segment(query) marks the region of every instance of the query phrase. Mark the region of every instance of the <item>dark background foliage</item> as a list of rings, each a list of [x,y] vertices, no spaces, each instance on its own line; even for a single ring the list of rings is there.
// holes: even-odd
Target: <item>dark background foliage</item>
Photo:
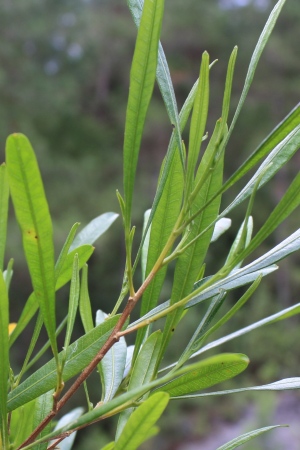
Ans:
[[[32,0],[11,2],[7,0],[0,4],[0,160],[4,160],[5,139],[10,132],[23,132],[29,137],[37,153],[53,218],[55,243],[58,252],[73,222],[79,221],[84,225],[96,216],[107,211],[118,211],[115,189],[122,189],[122,145],[130,66],[136,34],[125,0],[59,0]],[[183,103],[197,77],[202,52],[207,49],[212,60],[219,59],[211,72],[211,103],[208,133],[220,114],[227,61],[234,45],[238,44],[239,51],[234,81],[232,112],[237,104],[253,49],[275,0],[166,0],[162,41],[169,63],[179,106]],[[299,30],[300,8],[297,0],[289,0],[286,5],[260,63],[245,107],[228,147],[225,171],[226,179],[299,100]],[[227,385],[263,383],[281,377],[297,375],[299,368],[299,319],[264,329],[246,337],[221,350],[244,352],[250,356],[251,364],[246,374]],[[167,147],[171,129],[158,89],[156,88],[147,119],[137,179],[137,194],[134,203],[134,221],[141,229],[143,212],[151,206],[159,168]],[[164,420],[164,428],[168,431],[157,444],[157,448],[176,449],[174,441],[198,439],[210,432],[212,418],[235,420],[248,402],[245,396],[241,398],[175,404]],[[109,313],[119,293],[124,262],[124,252],[121,224],[119,220],[97,245],[90,263],[90,292],[94,313],[99,307]],[[261,286],[247,308],[228,327],[228,332],[298,301],[299,281],[298,282],[298,255],[281,264],[281,269]],[[15,272],[11,290],[12,306],[11,321],[17,321],[23,304],[31,290],[30,282],[21,249],[21,241],[15,220],[11,212],[7,258],[15,257]],[[259,227],[280,198],[299,167],[299,157],[295,156],[294,163],[283,169],[257,199],[254,212],[255,230]],[[232,215],[233,227],[213,248],[208,260],[208,272],[214,270],[218,261],[223,258],[242,220],[244,207]],[[98,438],[97,449],[108,439],[113,423],[103,427],[95,426],[78,440],[75,449],[94,448],[94,439]],[[188,339],[188,330],[198,318],[193,315],[187,318],[186,327],[179,330],[170,349],[169,359],[176,358],[178,346]],[[283,225],[266,245],[274,244],[298,227],[297,213],[289,223]],[[25,337],[14,346],[15,370],[20,366],[24,353],[22,347],[31,336]],[[58,315],[62,318],[66,311],[68,294],[66,290],[58,295]],[[235,196],[237,187],[225,195],[223,207]],[[98,379],[96,375],[91,381],[97,402]],[[228,303],[233,302],[235,297],[229,296]],[[79,323],[77,333],[83,333]],[[169,293],[167,284],[164,295]]]

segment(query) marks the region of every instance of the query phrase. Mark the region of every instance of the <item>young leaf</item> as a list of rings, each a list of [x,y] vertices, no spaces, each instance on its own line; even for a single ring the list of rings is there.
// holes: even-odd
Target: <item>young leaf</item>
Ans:
[[[7,413],[7,394],[8,390],[9,364],[9,350],[8,337],[9,315],[9,303],[7,289],[1,270],[0,272],[0,430],[2,442],[4,447],[8,448],[8,436]]]
[[[266,432],[282,426],[283,425],[274,425],[276,426],[272,426],[266,427],[249,432],[242,435],[234,439],[218,448],[217,450],[232,450],[238,447],[262,434]]]
[[[58,258],[55,267],[55,277],[56,283],[60,273],[60,272],[62,268],[63,267],[72,243],[74,239],[77,230],[80,224],[79,222],[78,222],[73,225],[65,242]]]
[[[113,398],[119,387],[122,381],[125,368],[127,349],[126,343],[124,337],[121,337],[119,341],[115,343],[111,349],[107,353],[103,358],[99,365],[99,369],[102,383],[102,396],[101,401],[106,403]],[[108,316],[100,310],[98,310],[96,316],[96,326],[100,324],[104,323]]]
[[[187,372],[158,388],[157,390],[167,392],[172,397],[176,397],[207,388],[237,375],[246,369],[249,363],[247,356],[240,354],[221,354],[206,359],[200,362],[184,367]],[[176,373],[174,375],[176,378]]]
[[[87,244],[91,245],[103,234],[107,231],[107,230],[118,217],[118,214],[112,212],[108,212],[101,215],[92,220],[90,223],[81,230],[72,243],[69,250],[70,252],[75,249],[82,246]]]
[[[86,263],[82,269],[82,274],[80,292],[79,306],[80,314],[84,329],[86,333],[92,330],[94,327],[92,312],[88,288],[88,267]]]
[[[88,365],[96,355],[106,341],[117,322],[120,316],[115,316],[108,320],[80,338],[68,347],[64,372],[64,382],[76,375]],[[54,358],[29,377],[8,395],[8,412],[17,408],[48,391],[56,387],[56,367]],[[65,355],[63,350],[59,355],[60,362]]]
[[[6,241],[7,231],[8,205],[9,195],[9,189],[7,171],[4,163],[0,165],[0,270],[3,271],[4,258]]]
[[[144,402],[133,412],[123,430],[121,435],[115,444],[115,450],[135,450],[145,441],[145,437],[149,438],[149,433],[167,406],[169,399],[169,395],[165,393],[158,393],[154,394]]]
[[[71,281],[70,291],[69,298],[69,305],[68,312],[67,327],[65,339],[64,344],[64,349],[66,352],[70,343],[76,316],[78,307],[79,299],[79,292],[80,288],[79,277],[79,273],[78,254],[76,253],[74,257],[73,267],[73,271]]]
[[[209,56],[207,52],[203,52],[200,71],[199,80],[194,103],[189,136],[189,148],[187,164],[187,169],[186,180],[187,184],[186,189],[186,200],[188,200],[189,193],[190,194],[194,179],[196,166],[198,159],[200,148],[206,125],[209,102]]]
[[[231,134],[246,98],[252,82],[258,62],[266,44],[268,40],[275,25],[282,8],[286,0],[279,0],[271,12],[262,32],[257,43],[250,62],[243,89],[237,108],[228,133],[227,142]]]
[[[145,0],[135,48],[130,76],[130,82],[129,95],[126,114],[124,145],[124,185],[125,207],[125,219],[126,229],[129,230],[134,182],[143,128],[154,85],[157,63],[158,45],[162,21],[164,2],[163,0]]]
[[[134,365],[132,371],[128,388],[130,390],[147,383],[151,381],[155,373],[155,368],[157,360],[159,350],[162,338],[162,334],[160,330],[158,330],[151,334],[145,342],[142,347],[138,355]]]
[[[6,152],[7,165],[10,189],[16,215],[21,229],[23,240],[23,244],[35,294],[41,310],[46,329],[50,339],[53,353],[57,358],[57,345],[55,335],[56,322],[55,313],[55,287],[54,264],[54,249],[52,235],[52,224],[47,202],[45,195],[41,177],[35,155],[31,146],[28,140],[24,135],[18,134],[10,135],[7,141]]]

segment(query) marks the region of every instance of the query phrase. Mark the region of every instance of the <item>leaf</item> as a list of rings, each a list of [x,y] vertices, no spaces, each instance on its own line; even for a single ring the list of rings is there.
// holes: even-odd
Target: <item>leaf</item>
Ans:
[[[209,102],[209,56],[207,52],[203,52],[198,85],[194,103],[189,136],[189,149],[187,162],[186,183],[187,183],[186,190],[186,195],[189,196],[193,184],[196,166],[198,159],[200,148],[206,125]]]
[[[72,273],[72,267],[75,253],[78,253],[79,261],[79,268],[83,268],[82,267],[90,257],[94,250],[93,246],[85,245],[74,250],[68,254],[60,271],[60,273],[56,283],[55,289],[57,290],[66,284],[71,279]],[[21,315],[19,319],[16,327],[10,337],[10,347],[25,328],[36,312],[38,308],[38,304],[34,292],[29,297],[22,311]]]
[[[295,178],[282,198],[258,232],[254,237],[250,243],[240,254],[237,259],[237,263],[245,258],[253,252],[278,226],[281,222],[291,214],[300,203],[300,173]]]
[[[78,307],[79,299],[80,282],[79,281],[79,271],[78,254],[76,253],[74,257],[73,267],[73,271],[71,281],[69,299],[68,315],[67,322],[67,326],[64,344],[64,350],[66,351],[70,343]]]
[[[47,332],[50,339],[53,353],[57,358],[57,345],[55,335],[56,322],[55,313],[55,287],[54,264],[54,249],[52,235],[52,226],[51,219],[41,177],[35,155],[31,146],[28,140],[24,135],[18,134],[13,134],[7,139],[6,156],[10,190],[17,219],[21,229],[25,254],[35,294],[40,307]]]
[[[193,398],[207,396],[216,396],[237,393],[252,391],[275,391],[296,390],[300,389],[300,377],[295,377],[293,378],[289,378],[280,380],[269,384],[258,386],[254,386],[236,389],[212,392],[199,394],[195,394],[190,396],[186,396],[186,398]]]
[[[113,398],[119,387],[122,381],[125,368],[127,349],[126,343],[124,337],[121,337],[119,341],[115,343],[111,349],[105,355],[99,365],[102,384],[102,396],[101,401],[106,403]],[[96,326],[105,322],[108,316],[99,309],[96,314]]]
[[[74,420],[75,420],[83,414],[84,410],[85,409],[81,407],[77,407],[66,414],[58,421],[55,427],[55,431],[56,430],[66,425]],[[71,450],[72,447],[76,436],[76,431],[59,443],[59,449],[62,450]]]
[[[11,416],[10,429],[10,439],[13,444],[14,449],[18,448],[24,441],[33,430],[34,422],[34,418],[36,410],[37,405],[35,400],[34,400],[17,409],[13,412]],[[38,450],[40,450],[38,446],[34,447]],[[40,448],[43,449],[43,447]]]
[[[142,281],[146,280],[145,279],[146,270],[148,255],[150,237],[151,225],[146,233],[144,241],[142,246],[141,253],[141,261],[142,277]],[[144,233],[145,233],[146,227],[150,216],[151,210],[149,209],[144,213],[143,232]]]
[[[213,356],[202,361],[185,367],[186,372],[173,380],[158,388],[157,390],[169,393],[170,397],[176,397],[207,388],[237,375],[246,369],[249,363],[249,359],[244,354],[231,354],[229,353]]]
[[[51,411],[53,406],[53,396],[54,390],[52,390],[38,397],[35,401],[35,405],[33,417],[33,425],[32,430],[34,430]],[[51,431],[52,425],[50,422],[37,437],[39,439]],[[36,445],[36,450],[46,450],[48,446],[47,442]],[[19,445],[27,438],[28,434],[24,436],[23,441],[21,441]]]
[[[99,216],[94,219],[86,226],[79,233],[76,237],[72,243],[70,247],[70,252],[75,249],[82,246],[87,244],[91,245],[103,234],[107,231],[107,230],[118,217],[119,215],[110,211]]]
[[[146,271],[146,277],[147,277],[157,261],[171,234],[179,215],[182,201],[183,192],[184,176],[180,159],[178,152],[176,152],[173,159],[163,191],[160,201],[158,205],[152,222],[151,229],[147,262]],[[141,314],[143,315],[156,306],[165,278],[167,270],[167,265],[161,268],[148,287],[143,295],[141,305]],[[139,330],[137,336],[135,344],[135,358],[146,335],[148,327]]]
[[[279,0],[271,12],[262,32],[257,43],[252,56],[250,62],[245,81],[243,89],[237,108],[228,133],[227,142],[233,130],[251,85],[259,59],[270,36],[275,25],[282,8],[285,3],[285,0]]]
[[[0,429],[2,442],[8,449],[8,439],[7,416],[7,395],[8,389],[9,367],[10,369],[9,360],[8,328],[9,324],[9,303],[7,289],[1,270],[0,272]]]
[[[160,330],[158,330],[151,334],[145,342],[142,347],[138,355],[132,370],[132,372],[129,383],[128,390],[129,390],[147,383],[152,380],[155,373],[155,369],[158,355],[162,338],[162,334]]]
[[[82,269],[82,276],[81,281],[80,294],[79,305],[80,315],[83,325],[85,332],[86,333],[90,331],[94,328],[91,305],[90,300],[88,288],[88,267],[86,263]]]
[[[156,73],[157,82],[163,98],[164,102],[170,121],[174,126],[174,134],[176,138],[176,146],[180,149],[181,161],[183,164],[183,156],[184,152],[182,144],[181,132],[176,99],[174,90],[168,65],[163,48],[159,41],[158,50],[158,57]],[[139,27],[144,1],[142,0],[127,0],[128,5],[134,21],[137,27]]]
[[[291,307],[285,309],[268,317],[254,323],[246,327],[240,329],[235,332],[229,334],[208,344],[197,352],[191,356],[195,357],[207,351],[231,340],[241,336],[250,332],[260,327],[265,325],[270,324],[279,320],[282,320],[300,313],[300,303],[299,303]]]
[[[129,95],[126,114],[124,145],[124,186],[125,208],[125,228],[129,229],[134,182],[143,128],[154,85],[157,63],[158,45],[162,21],[164,0],[146,0],[144,6],[137,38],[130,75],[130,82]]]
[[[258,177],[264,172],[258,187],[258,189],[265,185],[293,155],[299,148],[300,144],[300,126],[298,126],[287,135],[271,152],[258,169],[254,175],[244,188],[239,193],[232,203],[222,212],[222,216],[227,214],[251,195]],[[298,120],[300,123],[300,114]]]
[[[9,188],[7,172],[5,164],[4,163],[0,165],[0,270],[3,271],[4,265],[4,258],[6,242],[7,232],[8,206],[9,202],[8,203],[9,197]]]
[[[102,448],[101,450],[114,450],[114,448],[115,442],[113,441],[107,444],[103,447]]]
[[[113,329],[119,319],[119,315],[107,320],[102,324],[95,328],[90,332],[81,337],[68,347],[65,366],[64,367],[64,382],[76,375],[88,365],[96,355],[106,341]],[[8,412],[15,409],[48,391],[56,387],[56,367],[54,358],[29,377],[8,395]],[[64,354],[64,350],[58,354],[60,362]]]
[[[169,400],[169,396],[163,392],[154,394],[144,402],[133,412],[123,430],[121,435],[115,444],[115,450],[135,450],[145,441],[145,437],[149,438],[149,433],[167,406]]]
[[[237,54],[238,49],[236,45],[231,54],[228,64],[227,72],[226,77],[225,87],[223,99],[222,110],[222,117],[221,115],[223,127],[225,127],[227,123],[230,105],[231,94],[233,79],[235,65]],[[225,128],[222,130],[225,131]]]
[[[63,267],[72,243],[74,239],[77,230],[80,224],[81,223],[77,222],[72,227],[64,244],[57,261],[55,267],[55,277],[56,283],[62,268]]]
[[[271,430],[283,426],[281,425],[274,425],[276,426],[272,426],[266,427],[249,432],[242,435],[234,439],[218,448],[217,450],[232,450],[240,446],[254,438],[266,432]]]

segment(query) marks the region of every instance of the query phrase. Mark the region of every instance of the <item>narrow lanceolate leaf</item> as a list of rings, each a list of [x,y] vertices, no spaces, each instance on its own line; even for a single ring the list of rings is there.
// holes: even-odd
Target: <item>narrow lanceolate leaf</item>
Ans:
[[[181,159],[183,163],[183,150],[180,126],[176,99],[174,90],[168,65],[163,48],[159,41],[158,54],[158,60],[157,64],[156,77],[165,105],[170,121],[174,126],[174,133],[176,137],[176,141],[177,147],[180,149]],[[128,5],[136,25],[139,26],[143,8],[144,0],[127,0]]]
[[[285,309],[277,313],[267,317],[248,326],[214,341],[208,344],[197,352],[192,355],[193,358],[209,350],[241,336],[259,328],[266,325],[291,317],[300,313],[300,303],[299,303],[291,307]]]
[[[234,439],[218,448],[217,450],[232,450],[255,438],[264,433],[270,431],[274,429],[283,426],[281,425],[274,425],[276,426],[272,426],[266,427],[249,432],[242,435]]]
[[[158,46],[162,20],[164,0],[146,0],[144,6],[136,43],[130,75],[130,82],[129,95],[126,116],[124,144],[124,179],[125,211],[125,221],[129,229],[131,211],[132,199],[136,168],[137,164],[142,134],[146,115],[153,89],[155,80],[157,62]]]
[[[80,282],[79,281],[79,271],[78,254],[76,253],[74,258],[73,267],[70,290],[69,299],[69,303],[67,323],[67,327],[65,339],[64,344],[64,349],[67,349],[71,340],[71,336],[72,334],[76,316],[78,307],[79,299]]]
[[[300,146],[300,124],[286,136],[271,152],[258,169],[254,175],[244,188],[239,193],[232,203],[222,212],[222,216],[227,214],[252,194],[255,185],[258,178],[262,176],[258,188],[260,188],[268,182],[290,159],[297,151]],[[300,121],[300,113],[299,115],[299,123]]]
[[[80,338],[68,347],[64,372],[64,382],[76,375],[88,365],[96,355],[106,341],[120,317],[121,316],[115,316],[108,320]],[[8,411],[11,411],[21,406],[35,398],[56,387],[56,366],[54,358],[29,377],[8,395]],[[66,355],[63,350],[59,355],[59,362]]]
[[[118,214],[112,212],[108,212],[101,215],[92,220],[76,237],[72,243],[70,247],[70,251],[71,251],[83,245],[87,244],[91,245],[103,234],[107,231],[107,230],[117,218]]]
[[[69,253],[65,259],[63,265],[60,270],[59,275],[56,282],[55,289],[58,290],[67,283],[71,279],[72,273],[72,267],[75,254],[77,252],[79,259],[79,268],[82,268],[87,261],[93,253],[94,249],[91,245],[84,245],[76,249]],[[38,308],[38,303],[34,292],[29,297],[24,307],[21,315],[19,319],[16,327],[12,333],[10,337],[10,347],[25,328],[36,312]]]
[[[213,227],[199,239],[193,240],[218,216],[220,201],[218,196],[202,213],[197,216],[189,226],[189,232],[188,237],[184,244],[191,244],[179,257],[176,264],[174,279],[171,297],[171,305],[176,303],[191,293],[195,282],[208,250],[213,232]],[[223,171],[223,157],[221,157],[211,174],[209,174],[191,206],[191,215],[199,210],[214,194],[218,190],[222,183]],[[174,330],[180,319],[182,310],[179,309],[173,313],[168,315],[165,326],[163,344],[161,354],[162,355]],[[218,127],[217,125],[211,140],[203,157],[196,176],[196,185],[200,178],[207,169],[211,156],[215,151],[215,140],[218,134]]]
[[[279,203],[275,208],[266,221],[262,227],[254,237],[247,248],[239,255],[237,262],[244,259],[268,237],[279,225],[282,221],[286,218],[299,206],[300,202],[300,173],[295,178],[282,198]]]
[[[2,442],[8,449],[8,439],[7,416],[7,396],[8,388],[9,366],[9,350],[8,337],[9,315],[9,304],[6,284],[5,283],[2,272],[0,270],[0,429]]]
[[[80,315],[85,332],[86,333],[92,330],[94,327],[92,312],[89,294],[88,287],[88,267],[86,263],[82,269],[82,274],[80,290],[80,294],[79,305]]]
[[[236,389],[227,390],[198,394],[190,395],[185,398],[194,398],[206,396],[216,396],[237,393],[252,391],[273,391],[296,390],[300,389],[300,377],[295,377],[293,378],[289,378],[280,380],[269,384],[258,386],[254,386]]]
[[[7,171],[4,163],[0,165],[0,270],[3,271],[4,257],[6,241],[7,231],[8,205],[9,195],[9,189]]]
[[[194,103],[189,136],[189,145],[186,180],[187,184],[186,193],[187,197],[189,195],[192,187],[202,139],[205,132],[208,111],[209,99],[209,56],[207,52],[203,52],[200,71],[199,80]]]
[[[237,375],[246,369],[249,363],[248,357],[242,354],[221,354],[209,358],[197,363],[185,367],[186,372],[157,389],[166,392],[172,397],[176,397],[207,388],[214,385],[231,378]]]
[[[21,229],[23,240],[23,244],[35,294],[41,310],[46,329],[50,339],[53,352],[57,356],[57,347],[55,335],[55,286],[54,263],[54,249],[52,235],[52,224],[47,202],[40,173],[34,152],[28,140],[24,135],[18,134],[14,134],[7,139],[6,156],[10,189],[16,215]]]
[[[115,450],[135,450],[145,441],[145,437],[149,438],[149,433],[164,411],[169,401],[169,395],[165,393],[156,393],[149,398],[138,407],[132,414],[124,428],[121,435],[115,444]]]
[[[155,373],[155,369],[158,355],[162,338],[162,334],[160,330],[158,330],[151,335],[150,335],[146,341],[143,345],[138,355],[133,368],[130,380],[128,390],[133,389],[137,387],[152,381]]]
[[[151,226],[151,230],[148,253],[146,271],[145,275],[148,276],[161,253],[169,237],[178,218],[182,202],[184,178],[182,166],[178,151],[177,151],[172,162],[163,192],[159,203]],[[144,315],[150,310],[154,308],[157,304],[166,274],[167,266],[163,266],[157,274],[146,290],[143,296],[141,306],[141,314]],[[136,356],[147,332],[146,327],[138,331],[135,347],[135,356]]]
[[[127,347],[124,337],[121,337],[119,341],[114,344],[112,348],[108,351],[98,366],[99,368],[102,384],[102,394],[101,401],[106,403],[113,398],[119,387],[122,381],[125,368],[126,361]],[[96,325],[104,323],[108,315],[99,310],[98,309],[96,317]]]
[[[243,90],[238,104],[234,117],[232,121],[228,135],[228,139],[231,134],[246,98],[252,82],[256,69],[258,63],[261,55],[275,25],[282,8],[286,0],[279,0],[271,12],[269,17],[262,32],[252,55],[248,70],[245,81]]]
[[[234,71],[237,54],[237,47],[234,47],[229,60],[228,65],[224,92],[222,108],[222,122],[224,127],[227,124],[230,106],[231,93],[233,80]]]
[[[17,448],[27,439],[29,434],[34,428],[34,417],[37,405],[35,399],[22,407],[18,409],[11,415],[10,428],[10,441],[13,442],[13,448]],[[37,449],[40,450],[39,446],[36,446]],[[53,405],[53,399],[52,402]],[[49,428],[48,431],[49,434]]]
[[[70,248],[71,245],[73,241],[77,230],[80,224],[81,223],[77,222],[72,227],[64,244],[57,261],[55,267],[55,278],[57,282],[57,280],[60,274],[60,272],[65,263],[65,261],[69,252]]]
[[[34,430],[51,411],[53,406],[53,395],[54,391],[52,390],[35,399],[35,404],[33,420],[33,428]],[[52,424],[50,422],[38,436],[38,439],[42,438],[45,435],[49,433],[52,428]],[[48,446],[47,442],[41,443],[36,446],[36,450],[46,450]],[[27,433],[23,440],[28,437]],[[20,444],[23,442],[21,440]]]

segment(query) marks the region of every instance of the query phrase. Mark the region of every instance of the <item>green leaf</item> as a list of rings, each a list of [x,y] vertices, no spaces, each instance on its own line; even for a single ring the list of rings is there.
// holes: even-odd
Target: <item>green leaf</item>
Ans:
[[[55,313],[55,286],[54,263],[54,249],[52,235],[52,224],[47,202],[40,173],[34,152],[28,140],[24,135],[18,134],[10,135],[7,141],[6,152],[6,156],[10,190],[17,219],[21,229],[24,249],[35,294],[41,310],[46,329],[50,339],[53,353],[57,358],[57,345],[55,335],[56,322]]]
[[[191,293],[198,274],[206,256],[210,243],[213,232],[213,227],[200,239],[196,238],[218,214],[220,202],[220,197],[214,200],[207,208],[195,217],[192,223],[188,225],[187,234],[187,238],[183,237],[185,246],[189,245],[178,258],[176,265],[170,305],[173,305]],[[218,162],[212,172],[205,181],[200,191],[194,200],[191,209],[191,216],[203,206],[207,201],[218,189],[222,185],[223,169],[223,156]],[[182,308],[168,315],[164,331],[163,345],[161,351],[162,356],[171,337],[182,315]],[[198,169],[195,184],[196,184],[208,167],[211,155],[215,150],[215,141],[219,133],[218,131],[219,123],[216,128]]]
[[[207,118],[209,102],[209,56],[207,52],[203,52],[198,85],[194,103],[189,136],[189,148],[187,164],[186,183],[187,183],[186,192],[187,199],[188,198],[193,184],[196,166],[198,160],[202,138],[204,136]]]
[[[153,428],[153,426],[161,416],[167,405],[170,397],[164,393],[156,393],[149,398],[138,407],[132,414],[124,428],[121,435],[115,444],[115,450],[135,450],[145,441],[145,437],[149,438],[149,433]]]
[[[147,383],[152,380],[155,373],[155,368],[162,338],[162,334],[160,330],[158,330],[151,334],[145,342],[142,347],[138,355],[133,367],[131,376],[128,388],[130,390]]]
[[[235,65],[237,54],[238,49],[236,45],[231,54],[228,64],[227,72],[226,77],[225,87],[223,99],[222,110],[222,117],[223,131],[225,131],[225,127],[227,123],[228,119],[230,104],[232,85]]]
[[[89,265],[85,264],[82,269],[82,273],[79,304],[80,315],[83,325],[85,332],[86,333],[90,331],[94,328],[91,305],[90,300],[88,288],[88,266]]]
[[[77,252],[79,259],[79,269],[83,266],[93,253],[94,249],[91,245],[85,245],[78,248],[69,253],[65,259],[57,280],[55,288],[57,290],[66,284],[71,279],[72,275],[72,269],[74,257]],[[29,297],[22,311],[21,315],[19,319],[16,327],[10,336],[10,347],[25,328],[36,312],[38,308],[38,304],[34,292]]]
[[[252,324],[227,335],[208,344],[197,352],[192,355],[193,358],[209,350],[241,336],[259,328],[259,327],[291,317],[300,313],[300,303],[292,306],[272,315],[267,317]]]
[[[151,211],[149,208],[144,214],[143,230],[143,234],[145,233],[145,238],[141,248],[141,261],[142,277],[142,281],[146,280],[145,279],[147,263],[149,246],[151,225],[150,226],[147,231],[148,232],[145,232]]]
[[[15,449],[23,443],[25,439],[27,439],[29,435],[33,430],[34,422],[34,418],[36,410],[37,405],[35,400],[34,400],[17,409],[13,412],[11,416],[10,429],[10,439],[14,444],[13,449]],[[34,447],[39,450],[38,446]]]
[[[170,236],[179,215],[182,201],[184,177],[179,154],[177,151],[173,159],[160,201],[156,210],[151,227],[149,246],[146,270],[146,278],[155,264]],[[167,269],[167,265],[162,267],[147,288],[143,296],[141,304],[141,314],[143,315],[156,306],[165,278]],[[138,331],[135,347],[135,358],[147,332],[146,327]]]
[[[295,377],[293,378],[289,378],[280,380],[269,384],[258,386],[254,386],[243,388],[227,390],[198,394],[188,396],[184,396],[181,398],[194,398],[208,396],[216,396],[237,393],[252,391],[275,391],[296,390],[300,389],[300,377]]]
[[[77,374],[87,366],[96,355],[106,341],[113,329],[119,319],[119,315],[107,320],[102,324],[95,328],[90,332],[80,338],[68,347],[64,372],[64,382]],[[8,395],[8,412],[15,409],[48,391],[56,387],[56,367],[54,358],[29,377]],[[59,360],[61,361],[65,351],[59,352]]]
[[[68,311],[67,326],[64,344],[64,349],[66,352],[70,343],[78,307],[79,299],[80,284],[79,279],[79,273],[78,254],[76,253],[74,257],[73,267],[73,271],[71,281],[70,291],[69,298],[69,304]]]
[[[162,21],[164,2],[163,0],[146,0],[144,6],[137,38],[130,75],[130,82],[129,95],[126,114],[124,145],[124,185],[125,207],[125,220],[126,228],[130,229],[130,221],[133,191],[135,176],[143,128],[154,85],[157,63],[158,45]]]
[[[245,258],[253,252],[278,226],[281,222],[291,214],[300,203],[300,173],[295,178],[282,198],[279,203],[272,212],[262,227],[254,237],[250,243],[242,252],[237,259],[237,263]]]
[[[8,389],[9,367],[9,348],[8,337],[9,315],[9,303],[7,289],[1,270],[0,273],[0,431],[3,445],[8,448],[8,439],[7,416],[7,395]]]
[[[64,244],[56,263],[55,268],[55,277],[56,283],[62,268],[63,267],[72,243],[74,239],[77,230],[80,224],[81,223],[77,222],[72,227]]]
[[[297,126],[278,144],[275,147],[261,165],[248,183],[239,193],[231,204],[222,212],[221,216],[224,216],[241,203],[248,197],[251,195],[258,178],[262,176],[262,177],[259,183],[258,189],[264,185],[286,164],[299,148],[300,144],[300,126]],[[300,122],[300,114],[297,121]]]
[[[3,271],[4,258],[6,242],[7,232],[8,206],[9,194],[9,188],[7,172],[5,164],[4,163],[0,165],[0,270]]]
[[[283,425],[274,425],[276,426],[272,426],[266,427],[249,432],[242,435],[234,439],[218,448],[217,450],[232,450],[238,447],[262,434],[266,432],[282,426]]]
[[[173,380],[158,388],[157,390],[167,392],[172,397],[176,397],[207,388],[228,379],[234,377],[246,369],[249,363],[249,359],[244,354],[221,354],[206,359],[200,362],[185,367],[186,373],[184,373]]]
[[[34,430],[51,411],[53,407],[53,395],[54,391],[52,390],[42,395],[37,398],[35,402],[35,406],[33,418],[33,425],[32,430]],[[41,438],[50,432],[52,428],[52,424],[50,422],[44,429],[37,437],[39,439]],[[47,442],[41,443],[36,446],[36,450],[46,450],[48,446]],[[28,437],[28,433],[23,440],[20,444]]]
[[[286,0],[279,0],[271,12],[262,32],[257,43],[252,56],[250,62],[245,81],[243,89],[237,108],[228,133],[227,142],[233,130],[251,85],[260,57],[269,38],[275,25],[282,8]]]
[[[118,217],[118,214],[112,212],[108,212],[101,215],[92,220],[76,237],[72,243],[70,247],[70,251],[87,244],[91,245],[103,234],[107,231],[107,230]]]
[[[182,142],[179,118],[176,99],[174,90],[168,65],[163,48],[159,41],[158,52],[158,59],[157,63],[156,76],[159,88],[171,123],[174,127],[174,134],[176,138],[176,146],[180,149],[181,161],[183,164],[183,158],[184,152]],[[127,2],[135,23],[137,27],[139,27],[144,1],[142,0],[127,0]]]
[[[101,450],[114,450],[115,442],[113,441],[107,444],[103,447],[102,448]]]
[[[106,354],[103,358],[98,367],[100,372],[102,384],[102,394],[101,401],[106,403],[113,398],[117,391],[122,381],[125,368],[127,349],[126,343],[124,337],[121,337]],[[100,310],[98,310],[96,316],[96,326],[102,323],[104,323],[108,316]]]

